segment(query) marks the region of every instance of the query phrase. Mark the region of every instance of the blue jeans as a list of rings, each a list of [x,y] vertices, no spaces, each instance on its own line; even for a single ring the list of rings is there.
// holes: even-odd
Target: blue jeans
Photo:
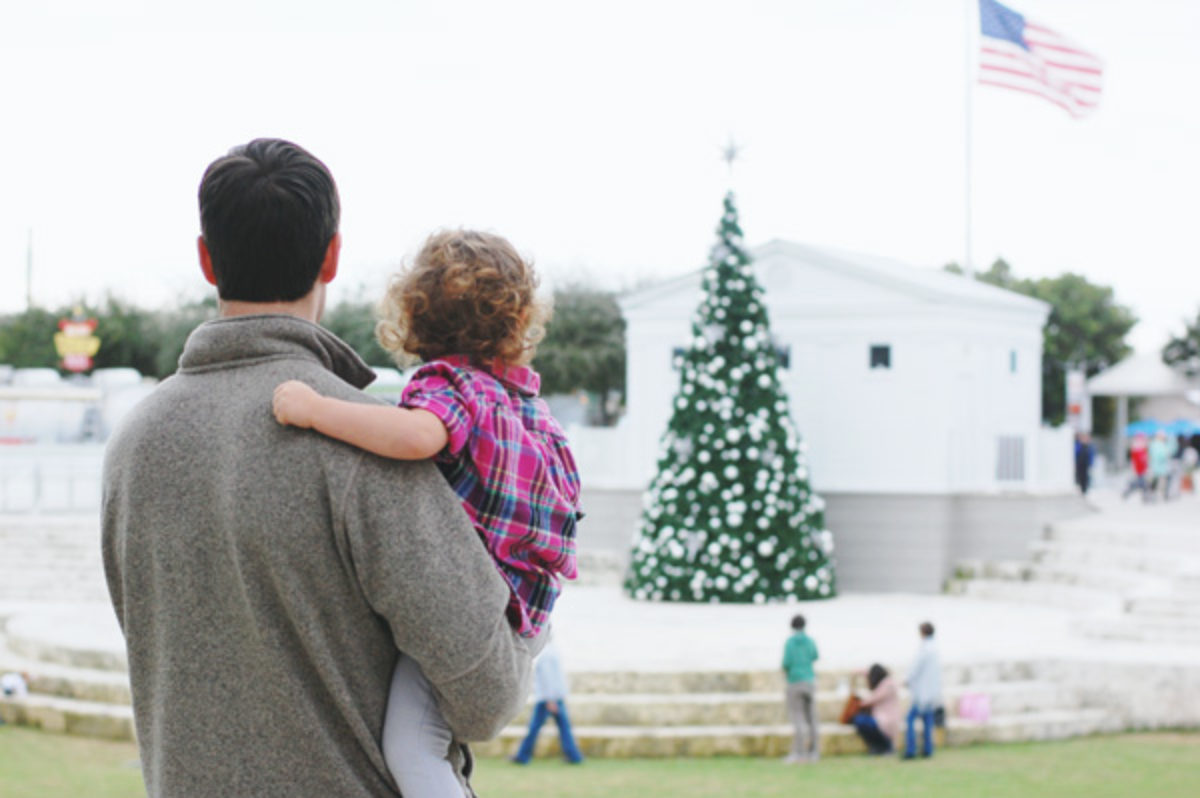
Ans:
[[[861,738],[867,746],[870,753],[875,754],[883,754],[892,752],[893,743],[879,727],[877,722],[870,713],[865,711],[857,714],[853,717],[852,722]]]
[[[904,755],[908,757],[915,756],[916,752],[915,727],[916,718],[920,717],[923,724],[922,751],[925,756],[933,756],[933,729],[935,724],[934,717],[934,708],[920,709],[914,705],[910,710],[906,718],[905,750]]]
[[[549,716],[553,716],[557,725],[563,754],[570,763],[580,763],[583,757],[577,746],[572,733],[565,702],[561,700],[537,702],[532,714],[528,733],[513,758],[514,761],[524,764],[530,760],[541,728]],[[553,703],[557,711],[551,714],[550,707]]]

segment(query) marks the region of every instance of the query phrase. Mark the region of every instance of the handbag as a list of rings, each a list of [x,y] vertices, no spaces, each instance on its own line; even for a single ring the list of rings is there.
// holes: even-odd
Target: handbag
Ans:
[[[958,703],[958,716],[963,719],[980,723],[985,723],[991,718],[990,695],[982,693],[967,693],[960,697]]]
[[[847,699],[840,717],[840,723],[845,724],[850,724],[854,716],[863,710],[861,701],[859,697],[852,694]]]

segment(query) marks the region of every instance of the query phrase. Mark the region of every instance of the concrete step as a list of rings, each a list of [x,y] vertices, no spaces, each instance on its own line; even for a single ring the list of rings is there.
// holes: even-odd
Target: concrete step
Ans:
[[[1104,568],[1087,565],[1052,564],[1036,563],[1028,566],[1028,580],[1039,582],[1076,586],[1123,593],[1167,593],[1171,587],[1171,581],[1169,577],[1118,568]]]
[[[1114,732],[1122,729],[1122,723],[1115,714],[1103,709],[1079,709],[1075,710],[1059,710],[1007,716],[994,716],[984,724],[959,720],[947,722],[946,745],[955,746],[984,743],[1055,740],[1106,732]]]
[[[25,601],[94,601],[99,602],[108,600],[108,593],[103,583],[97,583],[87,578],[77,578],[65,577],[61,580],[48,578],[32,584],[15,584],[11,581],[7,582],[0,575],[0,600]]]
[[[61,665],[73,668],[114,672],[124,675],[127,671],[125,649],[109,649],[90,646],[85,643],[72,644],[54,640],[48,640],[36,634],[36,630],[15,629],[10,626],[5,635],[5,646],[9,652],[25,660],[41,663]]]
[[[1050,565],[1086,566],[1108,569],[1117,569],[1141,572],[1168,577],[1176,576],[1181,570],[1191,566],[1195,558],[1168,551],[1148,550],[1144,548],[1093,543],[1070,543],[1053,540],[1035,542],[1031,547],[1032,562]]]
[[[1083,611],[1117,612],[1123,608],[1123,600],[1119,593],[1072,585],[993,579],[951,579],[946,586],[947,593],[995,601],[1051,606]]]
[[[777,670],[764,671],[696,671],[688,672],[620,671],[573,672],[567,676],[572,695],[585,694],[618,695],[641,694],[761,693],[781,694],[784,684],[782,673]],[[818,690],[834,690],[841,679],[852,679],[854,674],[847,672],[817,672]]]
[[[23,674],[31,693],[109,704],[128,705],[132,702],[128,678],[124,672],[74,667],[56,663],[34,661],[0,648],[0,672],[14,671]]]
[[[966,560],[955,565],[955,576],[960,579],[985,579],[1015,582],[1042,582],[1118,591],[1123,593],[1132,591],[1166,593],[1172,588],[1170,576],[1117,567],[1102,567],[1084,562],[1040,561],[991,561]]]
[[[1162,618],[1200,621],[1200,599],[1184,598],[1173,596],[1144,596],[1131,598],[1126,603],[1126,609],[1129,614],[1142,618],[1158,617]]]
[[[1082,634],[1095,639],[1200,646],[1200,619],[1191,619],[1187,620],[1166,618],[1124,616],[1080,619],[1076,624],[1076,628]]]
[[[979,683],[944,687],[943,696],[948,719],[953,720],[959,717],[959,703],[965,695],[988,695],[991,715],[996,716],[1012,716],[1053,711],[1073,711],[1081,708],[1081,698],[1076,692],[1047,681],[1028,680],[988,683]],[[903,704],[908,705],[907,698]]]
[[[781,695],[784,689],[784,678],[779,670],[758,671],[574,671],[567,676],[572,695],[589,694],[611,695],[658,694],[752,693]],[[965,684],[988,684],[1031,681],[1038,677],[1033,663],[1015,660],[1003,662],[948,663],[943,666],[943,684],[949,687]],[[818,670],[816,674],[817,690],[824,693],[866,688],[865,674],[861,671],[843,670]],[[901,681],[909,663],[882,663]]]
[[[0,717],[7,723],[38,728],[48,731],[110,740],[134,740],[133,710],[128,706],[41,695],[32,694],[19,699],[0,699]]]
[[[573,733],[583,756],[595,758],[646,758],[732,756],[755,756],[782,757],[790,750],[793,730],[789,724],[777,724],[750,726],[656,727],[584,726],[573,722]],[[835,724],[822,724],[820,730],[820,750],[824,756],[865,752],[865,747],[852,727]],[[527,733],[527,727],[515,725],[506,728],[496,740],[481,744],[472,744],[473,751],[482,756],[511,756]],[[560,752],[557,734],[551,719],[542,730],[535,748],[535,756],[554,756]]]
[[[1200,536],[1189,530],[1177,527],[1163,527],[1144,522],[1140,525],[1132,522],[1116,523],[1099,519],[1089,518],[1073,522],[1069,521],[1051,524],[1047,529],[1046,540],[1075,544],[1096,544],[1139,548],[1160,551],[1171,551],[1191,556],[1200,555]]]
[[[1009,581],[1027,581],[1032,567],[1028,562],[1016,560],[1001,560],[997,561],[973,559],[956,562],[954,573],[957,579],[999,579]]]
[[[788,723],[669,726],[594,725],[581,722],[584,718],[573,701],[571,711],[576,739],[585,756],[615,758],[731,755],[744,756],[782,756],[788,751],[793,730]],[[1111,713],[1097,708],[1027,712],[1009,716],[996,714],[983,724],[950,717],[938,744],[956,746],[976,743],[1058,739],[1120,729],[1120,723]],[[115,740],[134,740],[134,728],[131,707],[32,694],[24,698],[0,700],[0,716],[5,722],[61,733]],[[860,739],[851,727],[828,721],[821,724],[821,752],[825,756],[865,752]],[[525,718],[505,729],[497,740],[473,746],[479,756],[510,756],[526,733]],[[538,755],[552,755],[557,752],[557,737],[551,720],[539,738]]]
[[[1184,598],[1200,600],[1200,571],[1190,568],[1187,571],[1176,576],[1173,588],[1173,594],[1179,597]]]
[[[793,731],[789,724],[742,726],[649,727],[589,726],[577,724],[573,719],[573,732],[579,747],[586,758],[649,758],[717,756],[721,755],[781,757],[790,749]],[[1009,716],[994,716],[984,723],[950,719],[946,728],[937,730],[934,746],[959,746],[985,742],[1005,742],[1058,739],[1119,730],[1121,723],[1111,712],[1097,709],[1055,710]],[[865,753],[865,748],[852,726],[822,723],[820,734],[820,748],[823,756],[830,756]],[[527,732],[526,726],[514,725],[506,728],[496,740],[472,747],[481,756],[511,756]],[[550,720],[542,729],[535,751],[536,756],[554,756],[560,753],[557,734]]]
[[[618,695],[576,694],[569,701],[573,723],[585,726],[714,726],[773,725],[787,722],[782,692],[763,693],[632,694]],[[1004,715],[1079,707],[1078,697],[1047,682],[1016,681],[1008,682],[958,685],[946,688],[944,695],[948,717],[957,717],[959,702],[965,694],[983,694],[989,696],[992,714]],[[817,693],[818,718],[824,723],[838,723],[847,696],[837,690]],[[518,725],[528,722],[530,711],[528,707],[513,722]],[[907,706],[907,694],[902,692],[901,701]]]

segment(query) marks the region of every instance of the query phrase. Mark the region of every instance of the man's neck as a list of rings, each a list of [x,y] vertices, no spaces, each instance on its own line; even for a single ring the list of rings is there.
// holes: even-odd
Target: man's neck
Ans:
[[[253,302],[238,300],[218,300],[218,313],[221,318],[230,318],[252,315],[290,315],[316,324],[321,317],[324,309],[324,296],[323,285],[318,284],[310,293],[294,301],[266,302]]]

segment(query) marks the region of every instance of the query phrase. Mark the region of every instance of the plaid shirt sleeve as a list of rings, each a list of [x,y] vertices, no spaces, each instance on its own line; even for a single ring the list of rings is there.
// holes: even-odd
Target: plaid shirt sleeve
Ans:
[[[432,413],[441,420],[448,434],[448,442],[443,454],[453,457],[458,456],[466,446],[471,434],[473,413],[470,401],[462,389],[454,369],[446,364],[435,361],[422,366],[416,371],[403,392],[400,402],[403,407],[425,410]]]

